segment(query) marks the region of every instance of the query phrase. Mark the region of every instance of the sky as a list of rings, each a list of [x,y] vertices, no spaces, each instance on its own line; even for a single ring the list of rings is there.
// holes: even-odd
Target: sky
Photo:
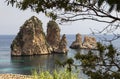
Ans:
[[[0,0],[0,35],[16,35],[19,31],[20,26],[22,26],[26,20],[30,18],[31,16],[35,16],[39,18],[42,22],[43,24],[44,32],[46,32],[46,28],[48,21],[49,23],[50,18],[47,17],[43,14],[42,13],[38,14],[34,12],[33,13],[30,9],[23,11],[22,11],[16,8],[11,6],[12,5],[7,6],[7,3],[3,2],[6,0]],[[91,32],[90,28],[98,30],[101,30],[105,25],[102,23],[100,23],[88,20],[87,21],[83,20],[85,21],[78,21],[67,24],[59,25],[59,26],[61,30],[61,34],[78,34],[76,33],[85,34],[90,34]]]

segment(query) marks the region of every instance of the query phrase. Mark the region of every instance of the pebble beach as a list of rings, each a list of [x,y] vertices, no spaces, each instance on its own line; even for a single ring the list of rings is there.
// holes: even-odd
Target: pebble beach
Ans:
[[[0,79],[32,79],[32,76],[26,75],[14,74],[0,74]]]

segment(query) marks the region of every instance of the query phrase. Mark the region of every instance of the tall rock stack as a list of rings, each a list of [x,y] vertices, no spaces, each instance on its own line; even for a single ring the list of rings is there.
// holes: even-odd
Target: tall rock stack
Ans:
[[[59,43],[59,45],[58,49],[55,50],[56,53],[67,53],[68,51],[67,46],[67,42],[66,35],[64,34],[61,39]]]
[[[70,48],[74,49],[78,49],[82,47],[82,38],[81,34],[77,33],[79,34],[76,34],[76,40],[74,41],[73,42],[70,47]]]
[[[47,25],[47,34],[46,38],[48,43],[53,49],[53,51],[57,49],[58,49],[60,40],[60,29],[58,25],[55,21],[49,21]]]
[[[33,16],[22,25],[18,34],[13,41],[11,45],[11,55],[21,56],[22,55],[34,55],[43,54],[47,54],[51,53],[51,49],[48,44],[45,37],[45,33],[43,31],[42,24],[41,22],[37,17]]]

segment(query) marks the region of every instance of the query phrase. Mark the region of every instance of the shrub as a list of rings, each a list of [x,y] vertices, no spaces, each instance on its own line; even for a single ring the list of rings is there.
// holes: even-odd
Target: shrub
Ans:
[[[38,71],[34,71],[33,74],[33,79],[80,79],[78,77],[78,73],[76,73],[70,72],[66,70],[58,71],[56,70],[52,72],[52,73],[48,71],[42,71],[39,73],[36,72]]]

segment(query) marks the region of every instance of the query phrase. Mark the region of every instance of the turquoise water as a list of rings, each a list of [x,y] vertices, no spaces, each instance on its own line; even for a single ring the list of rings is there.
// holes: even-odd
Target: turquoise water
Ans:
[[[37,70],[41,69],[42,67],[42,69],[53,70],[57,67],[55,63],[56,59],[61,60],[59,61],[64,61],[66,59],[70,57],[74,57],[75,53],[80,52],[84,52],[82,53],[86,52],[83,50],[79,51],[81,50],[77,50],[69,49],[69,51],[67,55],[65,54],[57,54],[47,55],[31,56],[15,57],[11,57],[10,52],[10,46],[12,42],[12,41],[15,37],[15,35],[0,35],[0,73],[10,73],[25,74],[31,74],[32,71],[36,69]],[[75,40],[75,35],[67,35],[68,44],[68,48],[69,47],[71,43]],[[120,41],[119,39],[113,42],[113,43],[115,47],[120,48]],[[108,38],[112,37],[110,36],[106,37]],[[78,61],[74,62],[77,63],[77,62]],[[99,40],[98,38],[97,40]]]
[[[0,35],[0,73],[10,73],[25,74],[31,74],[32,71],[35,70],[41,69],[54,70],[56,67],[55,61],[58,60],[63,61],[67,58],[71,56],[72,56],[73,52],[72,54],[70,53],[66,55],[64,54],[44,55],[35,56],[31,56],[15,57],[11,57],[10,52],[10,46],[12,42],[12,40],[16,37],[13,35]]]

